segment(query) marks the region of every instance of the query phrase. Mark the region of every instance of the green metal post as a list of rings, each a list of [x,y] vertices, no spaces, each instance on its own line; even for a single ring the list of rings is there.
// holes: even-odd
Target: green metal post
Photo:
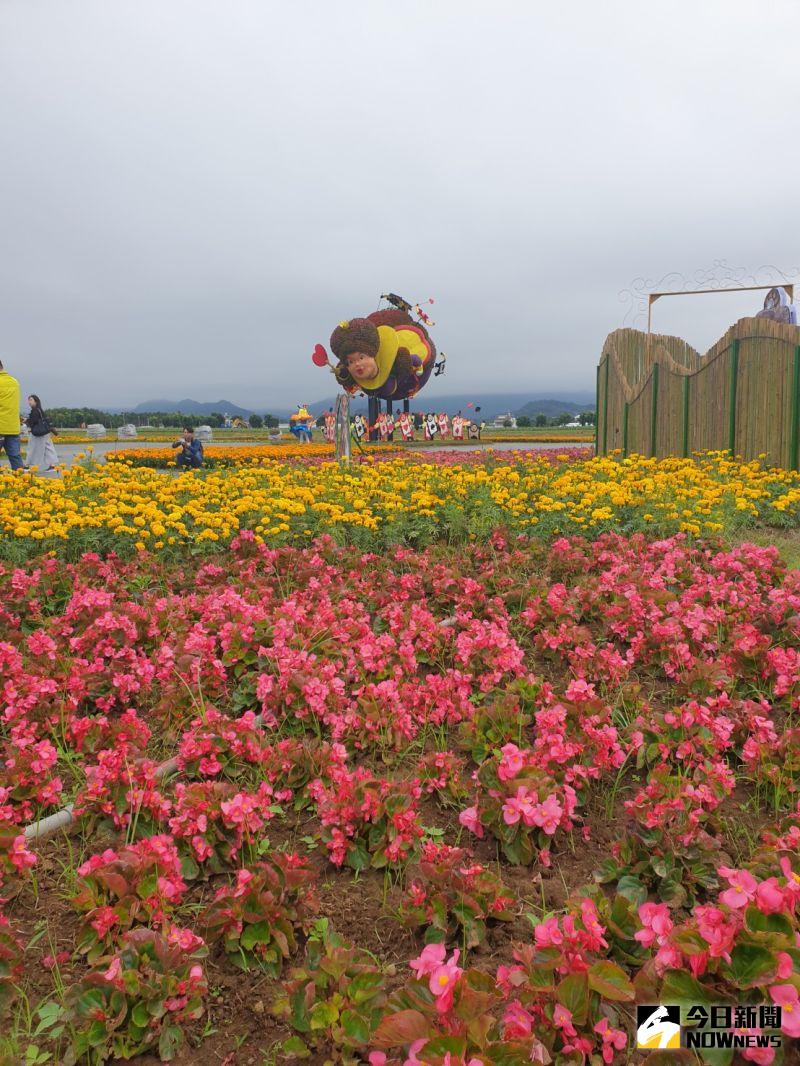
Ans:
[[[735,450],[736,414],[738,371],[739,340],[735,338],[731,345],[730,388],[729,427],[729,450],[733,456]]]
[[[628,453],[628,426],[629,404],[626,400],[623,407],[623,457],[627,457]]]
[[[651,457],[655,457],[656,453],[657,439],[657,413],[658,393],[659,371],[659,364],[654,362],[652,370],[652,397],[651,420],[651,444],[650,451]]]
[[[682,455],[684,458],[688,457],[688,434],[689,412],[689,385],[690,379],[688,373],[683,380],[683,414],[682,437]]]
[[[610,357],[606,353],[605,372],[604,397],[603,412],[603,445],[602,454],[607,455],[608,407],[609,377],[609,367]]]

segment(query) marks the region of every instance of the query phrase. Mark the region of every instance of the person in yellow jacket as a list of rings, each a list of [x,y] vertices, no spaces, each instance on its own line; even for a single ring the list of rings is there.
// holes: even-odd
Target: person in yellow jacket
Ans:
[[[8,458],[12,470],[22,469],[23,465],[21,454],[20,439],[20,404],[21,400],[20,387],[18,381],[4,370],[2,362],[0,362],[0,450],[4,449]]]

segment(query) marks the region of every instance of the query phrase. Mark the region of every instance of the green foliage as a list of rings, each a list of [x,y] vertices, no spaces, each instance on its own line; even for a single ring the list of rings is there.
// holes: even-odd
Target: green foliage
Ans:
[[[506,692],[489,703],[477,706],[472,717],[460,725],[458,737],[460,747],[468,752],[476,764],[482,764],[494,750],[509,742],[520,744],[525,731],[533,719],[526,707],[532,705],[537,688],[524,682],[515,681],[508,686]]]
[[[458,938],[466,949],[477,947],[485,940],[487,920],[512,921],[514,901],[500,877],[479,864],[474,863],[466,849],[430,844],[425,847],[417,868],[411,871],[413,879],[400,910],[401,921],[412,929],[424,928],[426,942],[442,942]]]
[[[276,852],[251,869],[243,869],[238,872],[236,885],[220,889],[200,920],[200,926],[206,931],[210,940],[222,940],[225,949],[235,964],[246,971],[255,966],[273,977],[279,976],[284,962],[296,949],[296,930],[308,928],[311,913],[316,909],[317,901],[311,883],[315,876],[299,856]]]
[[[79,1062],[99,1064],[110,1058],[127,1059],[149,1050],[156,1050],[162,1061],[173,1060],[183,1043],[185,1025],[202,1017],[207,986],[200,961],[208,952],[201,940],[186,931],[177,931],[168,939],[151,930],[138,929],[126,934],[118,951],[102,960],[102,968],[92,972],[69,989],[63,1017],[73,1034],[72,1046],[65,1059],[66,1066]]]
[[[0,1023],[7,1015],[9,1010],[17,995],[17,981],[22,971],[23,950],[21,944],[4,918],[0,915]]]
[[[387,977],[393,974],[393,968],[376,966],[372,956],[348,944],[329,930],[327,919],[317,922],[307,944],[303,965],[292,970],[272,1008],[273,1013],[292,1027],[300,1035],[284,1042],[282,1049],[287,1058],[309,1058],[311,1053],[336,1048],[339,1057],[335,1061],[348,1065],[364,1061],[356,1052],[369,1046],[386,1002],[385,986]]]

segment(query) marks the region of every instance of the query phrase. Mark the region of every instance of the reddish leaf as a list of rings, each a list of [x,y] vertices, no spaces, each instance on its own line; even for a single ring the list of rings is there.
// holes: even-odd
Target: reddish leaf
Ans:
[[[381,1021],[373,1035],[371,1042],[377,1048],[390,1048],[409,1044],[428,1035],[429,1027],[427,1020],[420,1012],[412,1010],[404,1010],[385,1016]]]

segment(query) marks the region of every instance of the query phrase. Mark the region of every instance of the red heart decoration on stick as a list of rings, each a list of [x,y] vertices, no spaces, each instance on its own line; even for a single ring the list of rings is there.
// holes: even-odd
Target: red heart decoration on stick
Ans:
[[[312,360],[315,365],[321,367],[328,365],[329,362],[327,353],[325,349],[321,344],[317,344],[312,354]]]

